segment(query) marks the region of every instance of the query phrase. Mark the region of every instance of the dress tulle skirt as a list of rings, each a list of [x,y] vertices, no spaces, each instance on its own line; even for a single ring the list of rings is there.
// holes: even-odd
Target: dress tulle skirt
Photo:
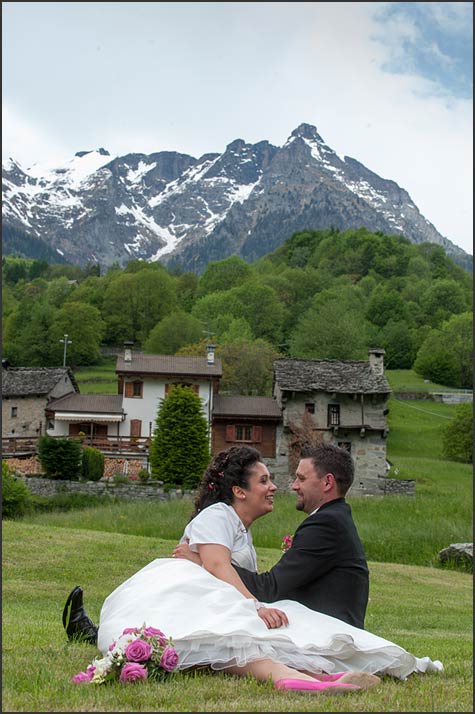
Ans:
[[[269,630],[258,616],[252,601],[244,598],[234,587],[214,577],[197,564],[181,559],[164,558],[154,560],[122,584],[105,599],[101,612],[98,639],[99,648],[105,655],[110,645],[125,628],[146,625],[158,628],[173,639],[179,658],[178,670],[206,664],[217,670],[234,665],[241,666],[258,659],[269,658],[297,669],[316,673],[359,670],[371,673],[386,674],[403,679],[413,672],[442,671],[442,664],[427,657],[417,658],[394,643],[326,615],[314,611],[294,601],[281,600],[272,604],[288,613],[289,627]]]

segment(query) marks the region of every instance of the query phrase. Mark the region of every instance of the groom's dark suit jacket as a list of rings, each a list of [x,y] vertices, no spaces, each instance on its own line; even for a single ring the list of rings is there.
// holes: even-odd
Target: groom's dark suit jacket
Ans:
[[[296,529],[292,546],[269,571],[259,574],[237,567],[236,569],[246,586],[258,600],[268,603],[283,599],[295,600],[312,609],[335,617],[359,628],[364,628],[364,619],[369,595],[369,573],[364,551],[353,520],[350,507],[342,497],[323,504],[315,514],[307,517]]]

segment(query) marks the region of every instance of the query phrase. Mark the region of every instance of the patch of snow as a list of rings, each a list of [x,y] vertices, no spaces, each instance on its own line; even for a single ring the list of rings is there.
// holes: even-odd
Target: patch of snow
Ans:
[[[140,161],[136,170],[129,169],[125,179],[131,183],[138,183],[143,177],[147,173],[156,167],[157,163],[147,164],[142,161]]]

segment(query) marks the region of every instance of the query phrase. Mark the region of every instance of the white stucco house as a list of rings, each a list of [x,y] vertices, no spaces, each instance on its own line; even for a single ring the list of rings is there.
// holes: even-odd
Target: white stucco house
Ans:
[[[215,358],[214,350],[211,346],[205,357],[143,354],[133,352],[130,346],[126,346],[123,355],[117,357],[116,370],[118,381],[118,395],[71,394],[49,402],[47,410],[47,433],[53,436],[76,436],[82,434],[93,439],[100,447],[108,444],[112,447],[128,442],[126,446],[144,445],[152,435],[159,406],[172,386],[178,384],[192,387],[201,399],[204,414],[211,428],[214,398],[218,391],[222,371],[221,360]]]

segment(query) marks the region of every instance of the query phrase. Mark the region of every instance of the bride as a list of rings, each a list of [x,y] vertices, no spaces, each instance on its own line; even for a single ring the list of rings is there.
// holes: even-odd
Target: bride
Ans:
[[[250,528],[255,519],[273,511],[273,499],[276,488],[258,451],[248,446],[233,447],[216,455],[206,471],[197,492],[194,514],[186,527],[180,543],[188,545],[198,562],[178,557],[155,559],[114,590],[103,603],[98,631],[88,617],[82,605],[82,590],[78,585],[68,598],[63,615],[63,623],[70,638],[86,633],[93,642],[96,630],[98,647],[105,656],[111,644],[125,628],[144,625],[158,627],[171,635],[179,658],[178,670],[205,665],[237,675],[251,675],[262,681],[271,678],[277,688],[313,691],[340,692],[375,686],[380,681],[376,674],[385,674],[404,679],[412,672],[441,671],[442,665],[427,658],[417,658],[396,644],[330,616],[315,611],[293,600],[281,600],[271,603],[260,604],[244,584],[232,564],[256,572],[257,564]],[[184,545],[175,549],[178,556],[184,555]]]

